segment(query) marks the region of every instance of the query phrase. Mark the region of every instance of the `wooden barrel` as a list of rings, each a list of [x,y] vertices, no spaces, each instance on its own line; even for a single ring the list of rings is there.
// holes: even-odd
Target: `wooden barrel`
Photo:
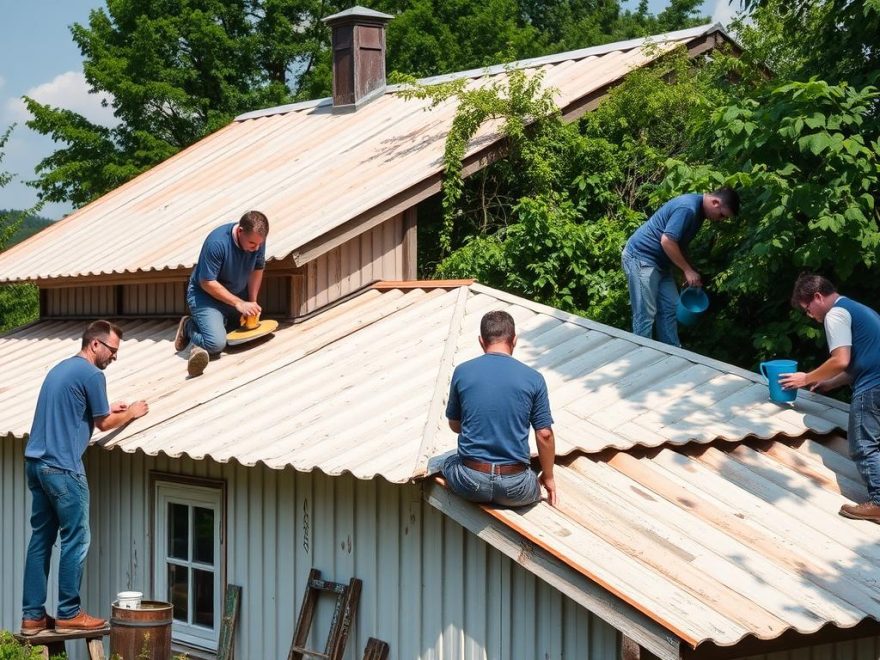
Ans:
[[[128,609],[119,607],[115,601],[112,606],[110,640],[110,651],[112,657],[115,653],[123,660],[171,660],[172,622],[172,604],[164,602],[144,600],[139,609]]]

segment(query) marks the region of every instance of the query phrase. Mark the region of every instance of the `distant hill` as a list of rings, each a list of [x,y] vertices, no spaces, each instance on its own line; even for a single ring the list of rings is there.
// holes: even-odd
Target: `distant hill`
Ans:
[[[37,233],[55,222],[42,216],[26,216],[21,225],[12,235],[6,247],[10,247]],[[8,210],[0,210],[0,217],[4,217],[21,213],[20,211]]]

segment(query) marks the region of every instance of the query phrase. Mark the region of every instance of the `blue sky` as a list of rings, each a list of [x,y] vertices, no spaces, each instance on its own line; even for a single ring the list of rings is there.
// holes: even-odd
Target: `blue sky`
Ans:
[[[28,208],[36,202],[36,192],[22,182],[34,178],[34,166],[56,148],[50,140],[35,133],[25,126],[28,115],[20,99],[26,95],[45,103],[71,109],[98,123],[111,124],[113,119],[110,110],[101,106],[101,97],[89,93],[82,72],[82,57],[67,28],[74,23],[86,24],[90,10],[104,6],[103,0],[0,0],[0,14],[3,18],[0,28],[0,131],[12,124],[16,126],[5,149],[5,156],[0,169],[15,174],[17,179],[0,191],[0,208]],[[715,21],[727,22],[733,13],[727,0],[704,0],[703,11]],[[42,215],[56,220],[71,210],[69,205],[49,204],[42,210]],[[656,13],[668,4],[668,0],[649,0],[650,10]],[[624,7],[636,7],[637,0],[625,0]]]

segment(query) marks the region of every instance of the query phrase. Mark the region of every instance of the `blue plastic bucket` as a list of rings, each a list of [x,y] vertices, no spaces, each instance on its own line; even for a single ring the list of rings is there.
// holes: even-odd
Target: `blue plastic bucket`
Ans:
[[[797,389],[783,389],[778,380],[780,375],[789,373],[793,373],[797,371],[797,362],[793,360],[781,359],[760,363],[760,373],[767,379],[769,390],[771,400],[777,402],[790,402],[795,400],[797,395]]]
[[[679,323],[686,326],[692,326],[698,319],[701,314],[706,311],[709,305],[709,301],[708,297],[702,288],[693,288],[689,287],[682,290],[676,308],[676,317]]]

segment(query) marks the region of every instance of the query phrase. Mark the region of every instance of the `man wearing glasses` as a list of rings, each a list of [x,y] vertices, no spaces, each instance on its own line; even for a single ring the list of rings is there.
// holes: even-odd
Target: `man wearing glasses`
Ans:
[[[785,389],[807,387],[811,390],[824,392],[849,383],[853,385],[848,427],[848,437],[851,454],[867,487],[868,499],[864,503],[843,505],[839,512],[841,516],[880,523],[880,314],[865,305],[838,294],[834,285],[828,280],[818,275],[804,274],[796,280],[790,304],[817,322],[824,324],[830,357],[813,371],[784,374],[778,380]]]
[[[104,431],[119,427],[148,413],[146,401],[108,403],[104,369],[116,359],[123,332],[117,325],[100,319],[90,324],[83,333],[79,353],[60,362],[49,371],[41,387],[31,430],[25,451],[27,483],[32,495],[31,525],[32,529],[24,570],[22,635],[33,635],[52,628],[59,632],[89,631],[103,628],[107,621],[89,615],[82,609],[79,592],[85,560],[90,542],[89,517],[89,491],[82,459],[94,428]],[[47,615],[45,605],[52,548],[60,532],[57,620]]]
[[[227,346],[227,328],[238,326],[240,317],[257,316],[263,311],[257,301],[265,265],[265,240],[269,231],[268,219],[262,212],[248,211],[235,223],[224,224],[210,232],[203,245],[196,265],[190,278],[187,290],[187,302],[191,316],[184,316],[180,321],[174,343],[175,352],[180,352],[192,341],[192,346],[188,360],[188,372],[191,377],[202,375],[212,354],[218,354]]]

